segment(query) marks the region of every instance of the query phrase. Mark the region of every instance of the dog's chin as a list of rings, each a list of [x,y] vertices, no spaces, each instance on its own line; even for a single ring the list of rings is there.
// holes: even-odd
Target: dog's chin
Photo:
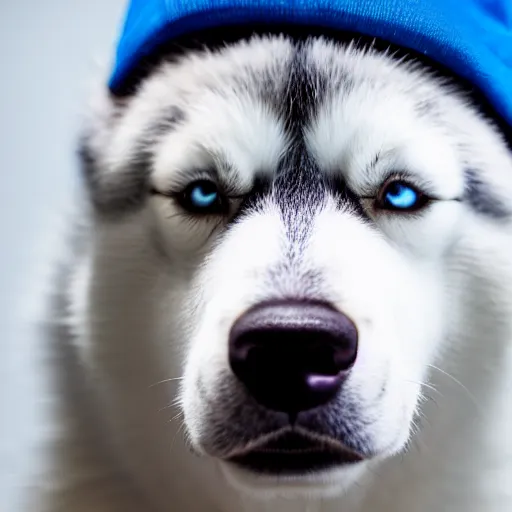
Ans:
[[[291,430],[284,430],[273,436],[268,436],[252,443],[245,449],[223,460],[221,466],[229,482],[239,490],[266,497],[279,495],[285,497],[296,495],[318,495],[324,497],[342,493],[360,477],[365,465],[365,458],[360,454],[336,442],[323,440]]]
[[[334,498],[345,494],[356,482],[361,480],[366,472],[367,461],[346,465],[331,466],[326,469],[319,469],[314,471],[296,472],[292,474],[286,473],[261,473],[229,461],[220,461],[221,469],[229,484],[241,493],[260,499],[287,498],[301,497],[310,498]]]

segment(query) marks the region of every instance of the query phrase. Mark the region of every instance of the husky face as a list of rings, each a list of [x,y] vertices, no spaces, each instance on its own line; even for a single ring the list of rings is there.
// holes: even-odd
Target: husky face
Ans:
[[[219,460],[229,478],[237,484],[270,486],[285,480],[299,485],[333,483],[340,489],[357,477],[370,461],[386,458],[404,449],[412,433],[432,367],[440,364],[449,340],[458,339],[461,319],[471,311],[463,292],[472,246],[468,218],[490,227],[510,222],[503,198],[512,193],[512,164],[501,137],[457,93],[416,67],[373,52],[344,47],[318,39],[297,45],[285,38],[258,38],[211,53],[198,53],[164,65],[148,77],[129,100],[106,99],[94,115],[81,149],[95,215],[91,288],[88,297],[94,347],[86,357],[102,370],[97,351],[118,350],[129,344],[156,356],[161,377],[183,377],[175,396],[191,446],[199,454]],[[103,400],[119,403],[125,381],[109,367],[110,390],[103,390]],[[116,362],[135,375],[143,373],[140,361]],[[116,416],[128,415],[128,406],[116,408]]]

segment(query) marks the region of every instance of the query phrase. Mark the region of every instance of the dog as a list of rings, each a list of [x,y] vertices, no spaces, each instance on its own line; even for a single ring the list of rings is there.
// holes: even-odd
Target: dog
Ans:
[[[51,373],[59,405],[53,414],[58,428],[47,448],[46,478],[33,509],[46,512],[278,512],[443,512],[510,512],[512,505],[512,199],[512,158],[507,139],[497,125],[462,88],[424,65],[371,47],[313,36],[300,41],[286,35],[259,35],[216,47],[189,50],[156,64],[129,95],[118,98],[103,90],[95,99],[79,141],[85,189],[67,244],[69,255],[58,266],[51,305],[49,346],[54,356]]]

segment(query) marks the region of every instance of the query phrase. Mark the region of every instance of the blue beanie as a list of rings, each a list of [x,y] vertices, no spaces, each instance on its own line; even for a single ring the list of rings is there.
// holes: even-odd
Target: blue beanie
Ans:
[[[264,23],[270,25],[284,24],[321,27],[371,36],[422,54],[435,61],[476,86],[508,125],[512,127],[512,0],[131,0],[122,33],[118,43],[116,60],[109,86],[114,94],[122,89],[125,82],[141,60],[154,52],[159,45],[200,30],[226,26]]]

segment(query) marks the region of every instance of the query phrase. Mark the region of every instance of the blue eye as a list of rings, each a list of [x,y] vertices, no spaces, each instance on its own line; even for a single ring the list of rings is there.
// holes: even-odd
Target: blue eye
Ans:
[[[218,192],[215,190],[210,190],[202,185],[199,184],[193,187],[190,195],[191,201],[196,207],[201,208],[207,208],[214,204],[218,197]]]
[[[412,186],[400,181],[395,181],[390,183],[386,186],[381,194],[381,208],[406,211],[418,209],[426,204],[426,197]]]
[[[187,187],[183,193],[180,201],[182,206],[189,211],[193,213],[202,213],[206,214],[221,213],[223,212],[225,205],[217,186],[214,182],[206,180],[201,180],[192,183]]]

